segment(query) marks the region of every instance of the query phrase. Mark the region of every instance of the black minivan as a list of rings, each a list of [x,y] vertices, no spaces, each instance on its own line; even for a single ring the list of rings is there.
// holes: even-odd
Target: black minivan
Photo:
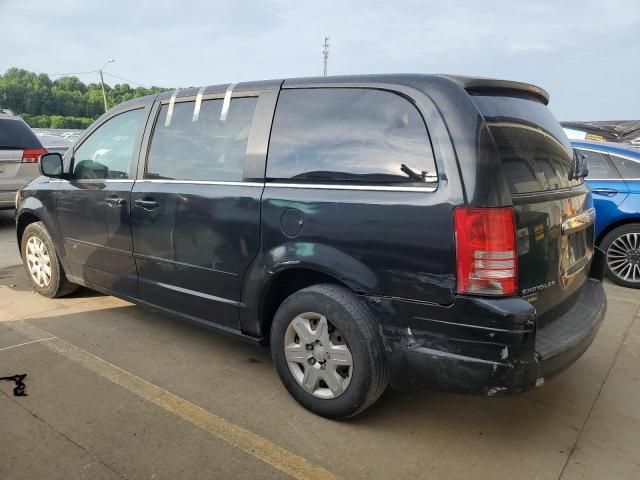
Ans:
[[[413,74],[329,77],[252,82],[180,90],[133,100],[115,107],[94,123],[66,155],[48,154],[41,156],[42,176],[22,189],[17,200],[17,235],[24,263],[36,290],[48,298],[70,294],[78,284],[161,310],[271,347],[274,364],[284,385],[297,401],[317,414],[334,418],[353,416],[370,406],[388,387],[496,395],[520,392],[540,384],[575,361],[590,345],[606,312],[606,299],[602,285],[603,255],[594,246],[594,208],[583,178],[587,173],[549,109],[547,92],[537,87],[517,82],[454,76]]]

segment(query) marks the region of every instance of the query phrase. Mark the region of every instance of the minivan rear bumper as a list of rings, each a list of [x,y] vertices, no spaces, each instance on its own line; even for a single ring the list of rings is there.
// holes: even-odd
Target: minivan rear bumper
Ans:
[[[568,301],[572,306],[542,327],[536,328],[535,308],[521,298],[498,299],[458,296],[453,305],[445,307],[404,300],[367,297],[368,302],[382,321],[382,331],[393,388],[404,390],[431,390],[473,394],[498,395],[518,393],[540,384],[569,366],[583,354],[595,337],[606,311],[606,296],[600,279],[589,278]]]

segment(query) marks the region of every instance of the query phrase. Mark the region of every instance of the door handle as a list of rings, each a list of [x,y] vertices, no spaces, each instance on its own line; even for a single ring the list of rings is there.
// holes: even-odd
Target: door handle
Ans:
[[[117,207],[126,205],[126,200],[123,198],[113,196],[115,197],[107,197],[104,201],[111,207]]]
[[[148,210],[152,210],[158,207],[159,203],[158,202],[154,200],[136,199],[133,203],[138,207]]]
[[[595,188],[597,189],[592,189],[592,193],[599,195],[610,197],[615,195],[619,193],[620,192],[616,189],[604,188]]]

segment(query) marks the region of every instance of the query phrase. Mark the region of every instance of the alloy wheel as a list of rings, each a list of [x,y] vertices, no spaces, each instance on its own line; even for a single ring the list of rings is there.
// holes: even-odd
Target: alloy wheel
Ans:
[[[614,239],[609,246],[607,253],[607,263],[612,273],[618,278],[627,282],[640,283],[640,233],[625,233]]]
[[[285,333],[284,350],[288,366],[291,373],[300,386],[306,391],[316,397],[324,399],[330,399],[338,397],[346,391],[351,380],[353,369],[353,361],[351,352],[343,334],[323,315],[315,312],[306,312],[295,317],[289,324]]]

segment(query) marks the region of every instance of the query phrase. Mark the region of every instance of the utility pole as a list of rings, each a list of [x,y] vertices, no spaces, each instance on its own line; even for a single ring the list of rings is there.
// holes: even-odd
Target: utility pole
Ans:
[[[329,55],[329,37],[324,36],[323,41],[323,47],[322,51],[323,61],[323,76],[327,76],[328,59]]]
[[[104,105],[104,109],[106,113],[108,110],[108,105],[107,100],[106,93],[103,76],[103,72],[102,69],[99,69],[99,73],[102,90]]]
[[[108,105],[105,87],[103,76],[103,69],[110,63],[116,62],[114,58],[110,58],[99,70],[98,68],[98,73],[99,73],[102,90],[104,105],[105,113],[108,109]]]

